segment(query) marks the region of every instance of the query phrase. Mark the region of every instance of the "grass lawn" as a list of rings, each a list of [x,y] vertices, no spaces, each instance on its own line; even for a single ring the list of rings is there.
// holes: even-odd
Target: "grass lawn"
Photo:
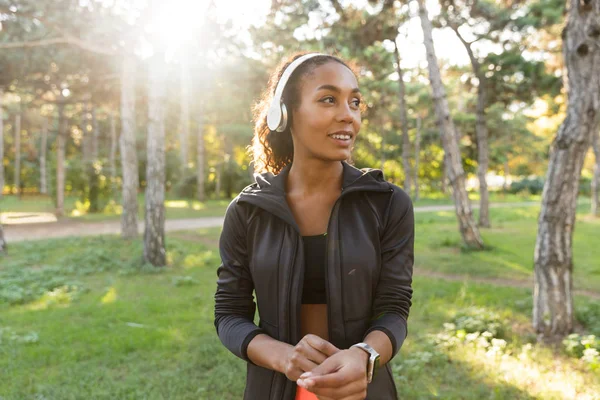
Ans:
[[[216,246],[219,228],[167,234],[168,267],[160,270],[140,265],[141,241],[125,242],[114,236],[87,237],[12,244],[9,255],[0,260],[0,396],[1,400],[45,399],[240,399],[244,388],[245,364],[221,346],[212,322],[218,252]],[[413,305],[409,320],[409,335],[399,355],[391,362],[401,399],[599,399],[600,373],[581,360],[535,345],[531,327],[531,290],[434,279],[419,275],[419,269],[496,277],[526,278],[531,274],[536,208],[500,209],[493,213],[493,228],[483,234],[491,249],[482,253],[461,250],[454,216],[443,213],[417,213],[416,256]],[[598,231],[599,221],[588,220],[582,215],[575,228],[575,284],[593,288],[600,275],[597,263],[600,256],[592,234]],[[587,297],[574,298],[580,319],[578,327],[600,335],[600,306]],[[465,340],[459,328],[481,323],[487,331],[496,331],[492,343],[470,335]],[[455,331],[445,323],[455,323]]]
[[[540,210],[539,206],[514,208],[499,208],[490,210],[492,229],[480,229],[485,243],[490,248],[486,251],[470,251],[463,249],[454,211],[415,213],[416,234],[415,249],[416,258],[415,268],[450,273],[510,279],[531,279],[534,267],[533,260],[537,229],[537,219]],[[600,229],[600,219],[589,218],[587,203],[579,204],[573,242],[574,266],[574,282],[575,288],[596,290],[600,293],[600,249],[598,245],[598,233]],[[475,218],[478,210],[474,210]]]

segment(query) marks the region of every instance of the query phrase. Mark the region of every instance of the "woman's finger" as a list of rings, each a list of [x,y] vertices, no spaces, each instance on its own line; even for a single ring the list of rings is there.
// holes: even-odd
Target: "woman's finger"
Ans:
[[[301,370],[300,374],[306,372],[311,371],[319,365],[307,358],[303,352],[296,350],[292,356],[290,361],[295,368]]]
[[[301,350],[307,359],[312,361],[316,364],[319,365],[326,360],[328,356],[314,348],[308,343],[304,341],[301,345]]]
[[[306,342],[314,349],[328,357],[340,351],[336,346],[326,340],[323,339],[318,336],[309,334],[302,339]]]

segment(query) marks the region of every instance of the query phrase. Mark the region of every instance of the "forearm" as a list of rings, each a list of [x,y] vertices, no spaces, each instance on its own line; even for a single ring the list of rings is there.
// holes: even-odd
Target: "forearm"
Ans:
[[[282,373],[285,373],[285,364],[288,352],[292,351],[294,346],[277,340],[265,334],[258,334],[249,342],[247,349],[247,356],[253,363],[259,366]]]
[[[380,357],[380,366],[382,366],[389,362],[392,356],[393,348],[392,344],[388,336],[383,332],[378,330],[374,330],[365,337],[364,342],[368,344],[379,353]]]

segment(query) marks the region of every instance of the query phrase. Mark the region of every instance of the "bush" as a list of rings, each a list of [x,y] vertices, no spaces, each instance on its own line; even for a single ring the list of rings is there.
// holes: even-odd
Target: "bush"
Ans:
[[[544,185],[544,180],[540,177],[536,177],[534,178],[526,178],[519,181],[512,182],[508,190],[509,193],[514,194],[521,194],[528,193],[532,195],[537,195],[542,193]]]
[[[570,335],[565,339],[563,341],[565,352],[569,355],[573,357],[579,358],[589,366],[593,370],[600,369],[600,339],[593,335],[582,336],[576,333]]]

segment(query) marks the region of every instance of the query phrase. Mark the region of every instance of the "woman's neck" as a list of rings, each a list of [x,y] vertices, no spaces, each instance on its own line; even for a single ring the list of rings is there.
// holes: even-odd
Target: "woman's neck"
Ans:
[[[286,184],[286,192],[301,195],[308,195],[317,193],[336,192],[341,192],[343,176],[343,164],[339,161],[325,161],[314,159],[308,160],[300,158],[294,160],[290,169]]]

